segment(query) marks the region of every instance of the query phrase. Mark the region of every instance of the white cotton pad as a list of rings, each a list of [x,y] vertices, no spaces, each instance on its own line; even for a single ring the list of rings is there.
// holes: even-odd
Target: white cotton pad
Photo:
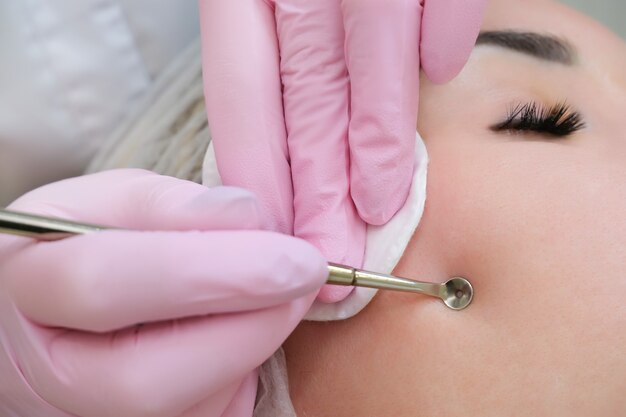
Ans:
[[[417,134],[416,153],[416,164],[413,182],[408,198],[404,205],[388,223],[383,226],[369,226],[367,233],[367,244],[364,265],[364,269],[388,274],[395,268],[411,238],[422,216],[425,203],[428,156],[422,139]],[[282,347],[260,367],[258,391],[253,417],[297,417],[289,392],[289,386],[285,356]],[[326,321],[344,319],[359,313],[371,300],[378,290],[357,287],[345,300],[334,304],[324,304],[316,301],[308,313],[305,319]]]
[[[425,204],[428,157],[422,138],[417,133],[415,150],[416,160],[414,177],[407,200],[404,205],[389,222],[382,226],[368,226],[365,255],[363,269],[381,273],[391,273],[403,254],[422,216]],[[328,304],[315,301],[304,320],[319,321],[341,320],[353,316],[363,309],[371,300],[378,290],[369,288],[356,287],[347,298],[339,302]],[[211,142],[205,157],[203,167],[203,184],[210,187],[222,185],[217,167],[213,145]]]
[[[415,151],[416,161],[413,182],[407,199],[404,205],[389,222],[382,226],[368,226],[367,231],[366,246],[363,269],[374,272],[389,274],[395,268],[406,248],[422,216],[425,203],[428,157],[426,149],[421,137],[417,134]],[[378,290],[364,287],[355,287],[351,294],[343,300],[337,303],[327,304],[315,301],[313,305],[305,317],[305,320],[320,321],[341,320],[353,316],[363,309],[371,300]]]

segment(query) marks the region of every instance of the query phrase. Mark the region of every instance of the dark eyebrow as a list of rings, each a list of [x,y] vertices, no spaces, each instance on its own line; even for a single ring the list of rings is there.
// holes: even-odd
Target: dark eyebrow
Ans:
[[[576,54],[574,49],[568,42],[551,35],[546,35],[533,32],[507,31],[486,31],[480,33],[476,41],[476,45],[493,45],[506,48],[541,59],[568,65],[574,65]]]

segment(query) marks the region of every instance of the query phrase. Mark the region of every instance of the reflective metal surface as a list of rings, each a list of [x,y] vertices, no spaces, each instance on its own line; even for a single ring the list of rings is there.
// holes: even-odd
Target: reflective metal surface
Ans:
[[[108,227],[74,222],[62,219],[40,216],[31,214],[0,209],[0,233],[5,233],[35,238],[35,239],[49,241],[58,240],[78,234],[104,230]]]
[[[454,310],[461,310],[469,306],[473,298],[473,288],[471,284],[467,279],[460,277],[454,277],[443,283],[422,282],[393,276],[360,270],[347,266],[333,264],[329,264],[329,274],[328,283],[338,285],[347,285],[418,293],[439,298],[450,308]]]
[[[455,277],[441,284],[436,283],[416,281],[398,277],[361,270],[347,266],[329,263],[329,275],[327,283],[337,285],[365,287],[418,293],[439,298],[450,308],[454,310],[462,310],[470,304],[473,298],[473,288],[469,281],[461,277]],[[57,240],[81,234],[106,230],[112,227],[81,223],[65,220],[0,209],[0,233],[6,233],[29,237],[41,240]]]
[[[453,277],[441,285],[440,290],[440,297],[449,308],[456,310],[461,310],[467,307],[471,302],[473,298],[473,288],[470,282],[466,279],[462,277]]]

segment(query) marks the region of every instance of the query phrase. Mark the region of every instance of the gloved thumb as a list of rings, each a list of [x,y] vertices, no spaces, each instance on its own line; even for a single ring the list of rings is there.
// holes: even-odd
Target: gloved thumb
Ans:
[[[211,189],[196,183],[137,169],[118,169],[68,179],[47,185],[27,193],[9,206],[10,209],[98,224],[105,226],[143,230],[204,230],[257,229],[262,227],[263,223],[256,198],[249,192],[242,189],[231,187],[219,187]]]

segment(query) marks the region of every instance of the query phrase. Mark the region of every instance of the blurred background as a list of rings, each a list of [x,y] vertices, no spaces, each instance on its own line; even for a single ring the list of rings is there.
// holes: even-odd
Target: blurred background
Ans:
[[[598,20],[611,28],[625,39],[626,39],[626,0],[562,0],[562,2],[582,11]]]

